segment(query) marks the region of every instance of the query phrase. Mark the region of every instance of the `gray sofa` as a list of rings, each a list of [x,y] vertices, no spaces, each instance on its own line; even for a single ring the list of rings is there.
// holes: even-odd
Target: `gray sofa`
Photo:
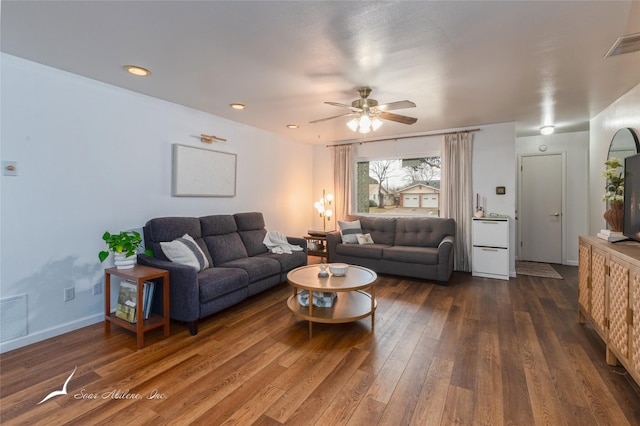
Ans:
[[[293,269],[307,264],[307,247],[305,239],[287,237],[289,243],[304,248],[289,254],[277,254],[270,252],[263,243],[267,231],[262,213],[252,212],[230,215],[216,215],[201,217],[162,217],[149,220],[144,227],[145,248],[153,250],[154,258],[144,254],[138,254],[138,263],[170,271],[170,317],[175,320],[187,322],[192,336],[198,333],[198,320],[222,310],[264,290],[285,281],[287,273]],[[207,258],[210,267],[199,272],[193,267],[170,261],[162,250],[160,243],[173,241],[186,234],[192,237]],[[161,305],[161,292],[154,297],[154,308]]]
[[[362,234],[370,234],[374,244],[343,243],[340,231],[328,232],[327,239],[328,261],[333,263],[338,262],[363,266],[373,270],[378,273],[384,273],[433,280],[442,285],[447,284],[453,271],[453,256],[455,233],[455,220],[432,217],[387,217],[349,216],[348,221],[360,221]]]

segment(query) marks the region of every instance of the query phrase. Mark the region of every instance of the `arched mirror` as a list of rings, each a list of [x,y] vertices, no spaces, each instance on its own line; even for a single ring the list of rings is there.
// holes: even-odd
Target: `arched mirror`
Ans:
[[[620,128],[614,135],[610,144],[607,160],[608,160],[614,157],[619,159],[624,166],[624,160],[626,157],[640,153],[640,143],[636,134],[632,128]],[[610,206],[610,202],[607,199],[607,210]],[[620,173],[624,172],[623,167],[620,167]]]
[[[623,164],[626,156],[637,154],[640,150],[640,144],[638,138],[633,129],[629,128],[622,128],[615,133],[610,145],[607,159],[614,157],[619,158]]]

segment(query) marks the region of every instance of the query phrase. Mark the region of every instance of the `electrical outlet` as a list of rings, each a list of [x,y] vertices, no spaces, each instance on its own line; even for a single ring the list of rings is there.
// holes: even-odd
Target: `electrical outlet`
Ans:
[[[101,282],[97,282],[93,287],[93,295],[98,295],[102,293],[102,284]]]
[[[64,288],[64,302],[69,301],[74,299],[75,295],[74,287]]]

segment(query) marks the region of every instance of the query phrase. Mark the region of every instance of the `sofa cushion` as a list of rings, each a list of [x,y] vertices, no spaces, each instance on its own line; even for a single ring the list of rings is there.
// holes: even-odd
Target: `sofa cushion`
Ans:
[[[384,217],[368,217],[362,216],[360,220],[362,227],[363,233],[370,233],[372,238],[375,243],[386,245],[394,245],[394,237],[396,230],[396,218]]]
[[[207,249],[202,239],[202,233],[199,219],[194,217],[162,217],[151,219],[144,225],[144,231],[145,247],[153,252],[154,256],[162,260],[169,260],[161,249],[160,242],[169,242],[181,237],[186,234],[190,235],[196,242],[208,257]],[[210,262],[210,257],[207,258]]]
[[[281,272],[286,272],[303,265],[306,265],[307,261],[307,254],[303,251],[297,251],[290,254],[276,254],[269,252],[257,255],[260,257],[264,257],[277,260],[281,267]]]
[[[201,304],[242,288],[246,289],[249,283],[248,274],[243,269],[221,268],[210,268],[203,271],[198,274],[199,294],[199,300]]]
[[[370,244],[364,245],[354,244],[338,244],[336,247],[336,253],[340,255],[357,257],[373,259],[382,259],[383,255],[383,249],[385,249],[391,246],[380,244]]]
[[[214,266],[218,266],[237,259],[247,258],[248,256],[247,252],[238,232],[228,233],[228,234],[209,236],[204,236],[204,241],[211,255]]]
[[[199,272],[209,267],[209,263],[207,258],[202,250],[190,235],[186,234],[181,237],[170,242],[160,242],[161,249],[168,259],[174,262],[184,264],[192,267]]]
[[[396,228],[395,245],[402,246],[429,247],[437,247],[444,237],[448,235],[455,235],[455,223],[453,219],[437,218],[398,218]]]
[[[238,231],[246,231],[264,229],[265,225],[263,214],[259,212],[249,212],[245,213],[238,213],[233,216],[236,222]]]
[[[340,229],[343,244],[357,244],[356,234],[362,234],[361,224],[359,220],[349,222],[339,221],[338,222]]]
[[[385,260],[409,263],[414,263],[432,265],[438,265],[438,249],[430,247],[400,246],[392,246],[383,250],[382,258]]]
[[[218,265],[223,268],[236,268],[243,269],[248,275],[249,279],[249,283],[252,283],[274,275],[279,275],[281,270],[280,263],[276,260],[271,258],[259,256],[248,258],[240,258]]]
[[[212,215],[199,218],[201,228],[202,236],[220,235],[235,232],[238,230],[234,217],[231,215]]]
[[[264,253],[269,252],[263,241],[267,231],[263,228],[264,229],[255,230],[239,231],[238,234],[239,234],[247,252],[248,256],[255,256]]]

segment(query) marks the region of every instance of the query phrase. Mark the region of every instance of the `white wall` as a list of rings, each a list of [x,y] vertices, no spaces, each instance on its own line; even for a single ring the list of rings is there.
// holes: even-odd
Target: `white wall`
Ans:
[[[564,153],[566,160],[566,185],[564,197],[566,201],[564,222],[567,228],[563,230],[564,241],[563,262],[570,265],[578,265],[578,236],[588,233],[588,183],[589,169],[588,165],[589,139],[589,132],[575,132],[573,133],[559,133],[546,136],[541,135],[528,137],[521,137],[516,139],[516,149],[517,155],[530,154],[540,154],[539,146],[543,145],[547,146],[546,154],[557,154]]]
[[[590,122],[590,163],[589,186],[589,234],[594,235],[602,229],[606,228],[606,223],[603,217],[606,207],[602,199],[604,192],[605,181],[601,174],[604,169],[610,143],[616,131],[622,128],[632,128],[640,139],[640,85],[637,85],[596,116]]]
[[[3,161],[18,161],[17,177],[2,176],[0,215],[0,299],[24,293],[28,296],[28,336],[1,344],[1,352],[103,320],[103,295],[92,295],[92,285],[103,280],[103,265],[97,260],[97,253],[105,247],[101,237],[105,230],[112,232],[141,227],[152,217],[175,215],[193,216],[251,211],[263,211],[268,228],[299,236],[305,235],[311,220],[312,147],[257,129],[208,114],[3,54],[1,58],[1,157]],[[188,198],[171,196],[171,152],[174,142],[237,154],[237,196],[232,198]],[[201,133],[214,134],[229,140],[224,143],[204,144],[194,137]],[[75,300],[63,302],[63,288],[75,286]]]
[[[486,206],[488,212],[510,215],[511,247],[515,245],[516,174],[515,133],[515,122],[491,125],[473,126],[481,130],[473,133],[473,194],[479,194],[487,199]],[[442,136],[425,137],[378,142],[354,145],[356,158],[366,159],[403,156],[420,156],[435,152],[440,153]],[[331,155],[331,149],[324,146],[314,146],[314,194],[319,194],[316,198],[321,196],[323,188],[333,188],[333,173]],[[510,255],[511,274],[515,276],[515,253],[512,249]],[[495,195],[495,186],[506,186],[506,195]],[[321,218],[316,218],[316,226],[322,226]],[[443,132],[466,129],[444,129]],[[469,211],[469,216],[473,216],[473,211]]]

